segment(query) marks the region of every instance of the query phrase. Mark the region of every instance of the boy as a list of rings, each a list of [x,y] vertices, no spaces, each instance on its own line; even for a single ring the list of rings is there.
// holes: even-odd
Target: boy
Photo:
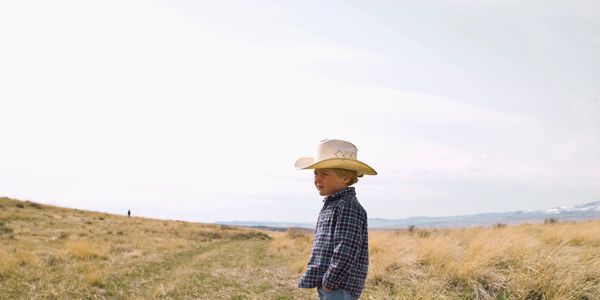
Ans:
[[[356,159],[357,153],[356,146],[346,141],[338,140],[324,140],[320,143],[316,158],[307,157],[298,159],[295,165],[298,169],[314,169],[314,183],[321,196],[325,196],[323,205],[318,218],[310,259],[307,265],[307,269],[297,285],[301,288],[317,288],[318,299],[358,299],[363,289],[368,269],[368,247],[367,214],[356,198],[355,188],[350,186],[358,181],[358,177],[365,175],[377,175],[376,171],[366,164]]]

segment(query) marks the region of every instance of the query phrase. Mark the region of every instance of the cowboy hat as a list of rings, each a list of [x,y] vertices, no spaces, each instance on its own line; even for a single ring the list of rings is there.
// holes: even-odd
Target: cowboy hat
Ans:
[[[356,146],[349,142],[341,140],[329,139],[320,141],[316,157],[303,157],[297,160],[294,166],[299,169],[313,169],[336,168],[356,171],[359,176],[366,175],[377,175],[377,172],[373,168],[362,162],[356,159],[358,150]]]

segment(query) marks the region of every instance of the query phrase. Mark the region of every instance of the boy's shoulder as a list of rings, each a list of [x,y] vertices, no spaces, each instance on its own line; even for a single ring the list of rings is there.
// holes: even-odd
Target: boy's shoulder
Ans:
[[[356,194],[349,194],[339,199],[334,203],[332,208],[337,211],[343,212],[348,211],[353,211],[366,214],[366,212],[358,200]]]

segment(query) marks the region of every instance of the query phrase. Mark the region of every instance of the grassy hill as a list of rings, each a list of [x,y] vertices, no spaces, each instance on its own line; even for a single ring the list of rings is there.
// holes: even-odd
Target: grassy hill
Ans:
[[[600,299],[600,221],[577,222],[508,226],[501,224],[484,228],[389,230],[370,230],[369,235],[370,268],[362,299],[524,299],[531,300],[554,299],[576,299],[585,300]],[[306,259],[309,255],[312,237],[304,231],[289,231],[271,240],[271,244],[280,257],[284,257],[290,270],[299,276],[304,271]]]
[[[76,210],[0,198],[0,299],[148,299],[157,298],[220,299],[305,299],[313,293],[295,288],[295,277],[287,269],[280,259],[269,252],[271,237],[260,231],[205,224],[174,221],[165,221]]]
[[[304,231],[271,232],[207,224],[158,220],[114,215],[56,207],[0,197],[0,299],[305,299],[314,299],[314,290],[296,289],[296,281],[304,269],[310,251],[312,236]],[[370,268],[363,299],[600,299],[600,221],[436,230],[379,230],[370,232]]]

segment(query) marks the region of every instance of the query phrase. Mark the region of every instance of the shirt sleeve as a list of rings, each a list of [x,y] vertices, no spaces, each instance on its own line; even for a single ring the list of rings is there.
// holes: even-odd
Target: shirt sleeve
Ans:
[[[328,269],[324,275],[322,285],[327,288],[334,289],[339,286],[349,273],[353,262],[357,256],[364,238],[360,235],[363,221],[360,216],[358,209],[346,203],[336,208],[336,219],[335,228],[333,236],[334,248],[332,257]]]

